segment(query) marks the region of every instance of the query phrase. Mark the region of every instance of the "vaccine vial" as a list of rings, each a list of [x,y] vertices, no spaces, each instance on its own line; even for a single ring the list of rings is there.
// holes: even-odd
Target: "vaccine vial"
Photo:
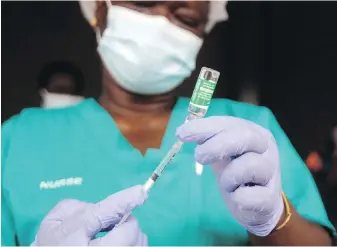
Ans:
[[[210,103],[218,80],[220,75],[220,72],[206,67],[202,67],[195,86],[190,102],[188,109],[189,113],[195,118],[201,118],[205,116],[207,112]]]

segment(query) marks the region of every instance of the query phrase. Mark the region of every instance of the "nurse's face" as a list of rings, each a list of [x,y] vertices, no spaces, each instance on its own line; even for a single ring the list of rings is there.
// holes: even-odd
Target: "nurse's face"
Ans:
[[[209,1],[112,1],[111,4],[121,6],[143,13],[150,15],[161,15],[166,17],[170,22],[179,27],[187,30],[195,34],[200,37],[203,37],[208,15],[209,7]],[[98,1],[98,5],[96,13],[98,24],[102,33],[106,29],[106,24],[107,10],[105,1]]]

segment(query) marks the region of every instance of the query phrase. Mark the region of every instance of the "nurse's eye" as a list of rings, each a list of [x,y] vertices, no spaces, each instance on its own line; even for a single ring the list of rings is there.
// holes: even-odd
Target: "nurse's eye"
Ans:
[[[188,17],[182,16],[176,16],[176,17],[178,20],[179,21],[183,24],[189,27],[194,28],[198,26],[199,25],[198,21]]]
[[[191,28],[195,28],[199,26],[201,21],[197,14],[192,10],[187,8],[180,8],[175,11],[174,15],[177,20],[184,25]]]

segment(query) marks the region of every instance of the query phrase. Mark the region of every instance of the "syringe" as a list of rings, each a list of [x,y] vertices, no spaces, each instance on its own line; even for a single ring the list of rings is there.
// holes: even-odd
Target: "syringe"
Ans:
[[[200,73],[191,98],[188,109],[189,113],[188,117],[186,118],[185,123],[194,119],[201,118],[205,116],[207,111],[214,92],[215,90],[216,84],[219,78],[220,74],[219,72],[209,68],[203,67]],[[144,191],[148,192],[153,185],[162,174],[163,172],[170,163],[181,148],[184,143],[178,140],[171,148],[154,171],[150,177],[143,186]],[[119,223],[114,227],[116,227],[125,222],[131,213],[131,211],[123,216]]]

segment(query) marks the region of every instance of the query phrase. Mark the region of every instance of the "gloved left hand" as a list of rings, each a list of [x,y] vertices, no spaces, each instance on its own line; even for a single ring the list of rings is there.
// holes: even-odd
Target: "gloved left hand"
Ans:
[[[138,185],[111,195],[104,200],[95,204],[83,202],[76,200],[64,200],[57,204],[48,214],[41,223],[40,228],[36,236],[35,240],[31,246],[147,246],[147,236],[141,232],[136,219],[130,215],[127,221],[116,228],[114,227],[126,213],[130,212],[133,208],[142,204],[146,198],[147,194],[140,185]],[[103,237],[94,238],[99,231],[107,231],[108,233]]]
[[[280,176],[280,169],[278,149],[275,140],[269,131],[254,123],[246,120],[234,117],[225,116],[223,117],[212,117],[194,120],[186,123],[177,129],[177,138],[184,142],[194,142],[200,145],[195,149],[195,155],[196,161],[202,164],[210,164],[215,173],[220,191],[227,206],[232,214],[240,224],[253,234],[259,236],[266,236],[274,229],[280,219],[284,209]]]

